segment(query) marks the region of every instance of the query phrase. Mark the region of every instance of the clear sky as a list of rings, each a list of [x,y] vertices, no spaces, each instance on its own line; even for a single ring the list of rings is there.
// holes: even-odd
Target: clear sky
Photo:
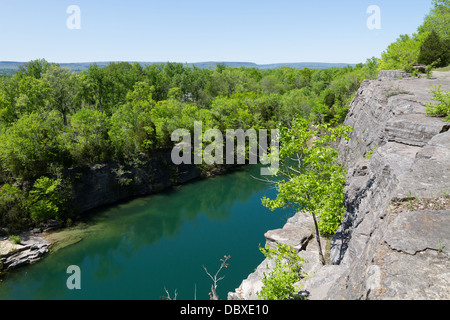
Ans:
[[[259,63],[324,62],[360,63],[373,56],[379,56],[400,34],[413,34],[431,9],[431,0],[229,0],[225,1],[209,0],[167,0],[163,1],[143,0],[118,1],[114,0],[0,0],[0,61],[27,61],[40,58],[53,62],[132,61],[190,62],[213,61],[234,61]],[[371,15],[366,10],[371,4],[380,7],[381,29],[368,29],[367,21]],[[79,20],[72,20],[66,9],[72,4],[80,8]],[[67,20],[79,22],[80,29],[68,29]]]

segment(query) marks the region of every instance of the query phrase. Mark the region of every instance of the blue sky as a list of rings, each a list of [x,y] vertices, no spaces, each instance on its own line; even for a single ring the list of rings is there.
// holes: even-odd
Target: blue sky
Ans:
[[[53,62],[130,61],[159,61],[190,62],[213,61],[240,61],[260,63],[323,62],[360,63],[373,56],[379,56],[400,34],[413,34],[431,8],[431,0],[295,0],[257,0],[230,0],[224,1],[206,0],[170,1],[134,0],[121,1],[109,0],[20,0],[10,1],[0,0],[0,61],[27,61],[40,58]],[[381,29],[370,30],[365,23],[370,16],[366,9],[371,5],[377,5],[381,11]],[[71,4],[80,7],[80,29],[68,29],[66,23],[70,15],[66,11]]]

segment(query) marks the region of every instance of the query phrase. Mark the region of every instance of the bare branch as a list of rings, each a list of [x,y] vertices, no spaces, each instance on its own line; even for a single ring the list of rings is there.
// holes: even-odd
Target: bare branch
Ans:
[[[177,290],[178,289],[175,289],[174,296],[174,298],[173,299],[171,298],[169,293],[167,289],[166,288],[165,286],[164,289],[167,295],[167,297],[164,297],[165,300],[176,300],[178,295]]]
[[[214,279],[210,273],[208,271],[204,265],[202,265],[207,275],[214,281]]]
[[[203,267],[206,273],[211,279],[213,283],[211,287],[211,292],[209,293],[211,301],[212,300],[219,300],[219,297],[217,293],[218,282],[224,279],[225,277],[226,276],[218,277],[218,276],[221,271],[224,267],[228,269],[229,264],[227,262],[231,257],[229,254],[228,256],[224,256],[224,258],[219,260],[223,263],[221,263],[220,267],[214,276],[213,276],[208,272],[207,268],[203,265]]]
[[[258,181],[269,184],[273,184],[273,185],[277,184],[277,181],[271,180],[268,178],[267,177],[263,178],[259,178],[252,175],[251,176],[252,178]]]

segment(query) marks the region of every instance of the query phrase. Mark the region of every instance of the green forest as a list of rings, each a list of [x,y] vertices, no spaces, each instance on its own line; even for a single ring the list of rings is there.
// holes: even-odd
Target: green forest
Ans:
[[[283,68],[262,71],[254,68],[233,68],[222,65],[209,69],[201,69],[177,63],[169,63],[142,67],[138,64],[112,63],[101,69],[94,64],[86,71],[76,73],[44,60],[35,60],[22,67],[12,76],[1,77],[0,98],[0,160],[1,183],[5,184],[0,194],[2,225],[10,225],[14,221],[38,222],[50,218],[63,217],[58,209],[63,181],[58,180],[61,169],[82,166],[90,163],[114,161],[130,164],[142,157],[151,157],[156,150],[172,148],[171,134],[176,129],[183,128],[193,132],[194,121],[203,121],[203,131],[214,128],[223,132],[227,129],[276,129],[280,124],[287,125],[297,116],[310,119],[315,123],[339,124],[343,121],[354,93],[363,79],[376,77],[377,64],[375,60],[353,67],[318,70]]]
[[[75,72],[43,59],[31,61],[21,66],[14,75],[0,75],[0,187],[0,226],[7,226],[13,230],[34,225],[49,219],[67,219],[70,215],[63,211],[64,203],[70,195],[70,186],[60,173],[64,169],[84,166],[91,163],[112,161],[129,164],[151,157],[158,150],[173,148],[171,134],[176,129],[183,128],[193,132],[194,121],[202,121],[204,131],[211,129],[272,129],[290,125],[294,118],[308,119],[311,124],[337,126],[343,123],[353,96],[363,80],[376,78],[379,70],[400,68],[411,71],[414,64],[423,63],[432,67],[449,65],[449,0],[435,0],[433,9],[413,36],[403,35],[385,51],[380,60],[374,57],[353,67],[322,69],[298,69],[287,67],[266,70],[244,67],[234,68],[219,64],[214,68],[201,68],[179,63],[167,63],[142,66],[138,63],[118,62],[102,67],[92,64],[87,70]]]
[[[396,41],[389,45],[387,49],[382,53],[380,61],[380,69],[402,69],[408,72],[413,72],[415,65],[420,64],[428,66],[431,68],[436,67],[444,67],[450,65],[450,0],[433,0],[431,12],[425,16],[423,24],[417,28],[417,32],[411,35],[406,34],[400,35]]]

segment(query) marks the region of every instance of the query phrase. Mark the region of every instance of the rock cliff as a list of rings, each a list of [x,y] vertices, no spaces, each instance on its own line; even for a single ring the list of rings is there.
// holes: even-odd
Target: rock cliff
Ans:
[[[346,213],[342,224],[331,241],[330,252],[330,264],[322,267],[313,256],[304,269],[310,275],[301,282],[309,295],[309,299],[378,299],[450,299],[450,262],[449,258],[450,230],[450,123],[426,116],[425,105],[431,101],[433,87],[441,85],[443,90],[450,90],[450,72],[435,72],[432,79],[414,78],[405,73],[394,71],[382,71],[377,80],[364,81],[355,96],[345,123],[354,128],[350,141],[341,142],[339,149],[340,160],[349,170],[347,178],[345,199]],[[235,292],[229,294],[229,299],[254,299],[262,284],[261,279],[266,267],[270,267],[265,260],[257,269]],[[267,240],[294,244],[300,241],[291,228],[288,234],[281,229],[266,233]],[[302,257],[308,256],[308,248],[315,240],[297,246]],[[300,221],[295,217],[297,231],[310,228],[308,220]],[[289,220],[285,229],[293,222]]]
[[[134,164],[123,165],[116,162],[92,164],[83,168],[77,168],[64,171],[65,179],[70,179],[73,189],[73,200],[69,205],[74,209],[76,213],[83,213],[95,208],[140,196],[145,196],[159,192],[173,186],[185,183],[201,177],[201,173],[195,165],[174,165],[171,159],[171,150],[163,150],[154,153],[151,159],[144,158],[140,160],[135,160]]]

